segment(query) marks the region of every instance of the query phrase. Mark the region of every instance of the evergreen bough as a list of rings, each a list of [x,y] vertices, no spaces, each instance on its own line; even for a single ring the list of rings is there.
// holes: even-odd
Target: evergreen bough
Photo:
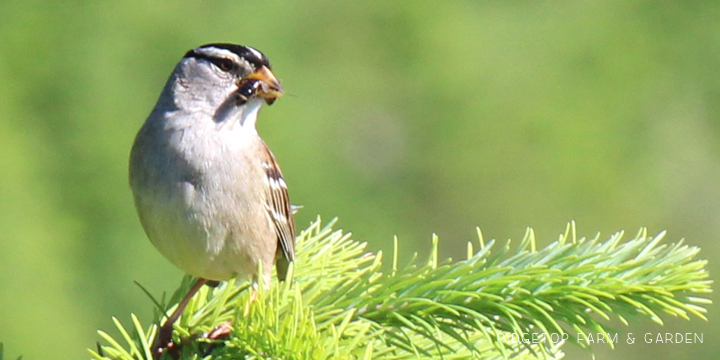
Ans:
[[[665,232],[650,238],[644,228],[633,239],[622,241],[623,233],[617,233],[608,240],[577,238],[574,223],[569,224],[564,234],[545,248],[537,249],[533,231],[529,228],[518,247],[484,240],[478,229],[479,246],[468,244],[466,261],[438,260],[438,239],[434,236],[431,255],[426,262],[418,264],[415,258],[403,268],[398,265],[396,238],[391,272],[381,273],[382,253],[375,254],[365,251],[365,244],[351,239],[350,234],[332,228],[335,221],[323,226],[319,218],[297,237],[297,260],[292,282],[274,282],[270,289],[260,289],[257,300],[250,302],[249,284],[228,281],[215,288],[203,287],[191,301],[175,328],[174,338],[182,359],[283,359],[558,359],[563,357],[560,347],[567,341],[586,346],[581,334],[611,334],[607,323],[614,317],[627,325],[630,318],[647,317],[662,325],[662,314],[688,319],[693,315],[705,320],[706,306],[711,303],[706,297],[711,291],[705,260],[696,259],[700,249],[680,243],[661,244]],[[155,301],[157,310],[152,326],[143,326],[135,315],[131,315],[132,325],[128,327],[113,319],[122,337],[116,340],[103,331],[98,331],[105,343],[90,351],[94,359],[151,359],[150,349],[160,322],[186,292],[194,280],[185,276],[180,287],[168,301]],[[231,320],[231,334],[216,340],[202,335]],[[532,334],[554,334],[539,341],[533,341]]]

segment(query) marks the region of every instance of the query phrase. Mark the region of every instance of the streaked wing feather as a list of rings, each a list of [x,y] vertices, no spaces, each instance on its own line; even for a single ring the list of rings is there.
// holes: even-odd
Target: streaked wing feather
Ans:
[[[272,220],[277,235],[278,245],[276,260],[276,264],[279,280],[285,280],[289,264],[295,260],[295,229],[292,208],[289,199],[288,191],[279,166],[271,151],[265,145],[266,161],[264,165],[268,182],[268,202],[266,205],[269,215]]]

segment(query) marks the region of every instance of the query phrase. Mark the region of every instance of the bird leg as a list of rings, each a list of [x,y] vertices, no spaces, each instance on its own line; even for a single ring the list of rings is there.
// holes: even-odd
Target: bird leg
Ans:
[[[244,314],[245,317],[248,317],[250,313],[250,308],[253,303],[257,300],[258,296],[258,291],[259,285],[256,277],[253,277],[253,279],[251,287],[252,289],[249,298],[248,302],[246,304]]]
[[[188,304],[189,300],[193,297],[202,286],[209,281],[200,277],[180,302],[175,310],[167,319],[160,329],[152,348],[153,359],[159,359],[166,350],[170,350],[174,345],[172,342],[172,333],[174,326],[174,324],[181,315]]]

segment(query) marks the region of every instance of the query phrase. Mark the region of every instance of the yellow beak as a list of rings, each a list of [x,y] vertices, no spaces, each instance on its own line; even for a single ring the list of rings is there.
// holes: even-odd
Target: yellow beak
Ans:
[[[267,103],[272,103],[276,99],[282,96],[283,89],[279,82],[270,69],[265,66],[263,66],[241,80],[241,83],[247,80],[256,80],[260,82],[260,85],[258,89],[257,96],[266,99]]]

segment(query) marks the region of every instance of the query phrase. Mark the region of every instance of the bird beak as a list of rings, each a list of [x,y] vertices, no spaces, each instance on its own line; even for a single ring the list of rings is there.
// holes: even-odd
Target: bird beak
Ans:
[[[250,80],[256,80],[260,82],[260,85],[258,89],[257,96],[265,99],[268,104],[272,104],[276,99],[282,96],[283,89],[279,82],[269,68],[265,66],[260,66],[256,71],[242,79],[241,81]]]

